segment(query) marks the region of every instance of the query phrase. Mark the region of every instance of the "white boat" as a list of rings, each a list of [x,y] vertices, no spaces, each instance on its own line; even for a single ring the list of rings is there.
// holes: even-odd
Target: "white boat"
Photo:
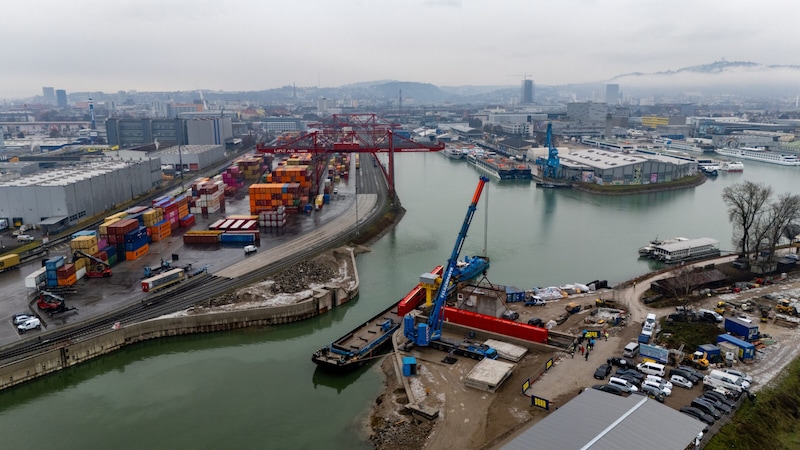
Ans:
[[[442,153],[446,157],[457,160],[465,159],[467,152],[458,147],[452,146],[446,146]]]
[[[730,161],[721,163],[720,168],[721,171],[730,172],[743,172],[744,168],[744,164],[740,161]]]
[[[689,240],[688,238],[680,237],[676,237],[671,239],[663,240],[659,240],[657,236],[655,239],[651,240],[649,244],[643,247],[639,248],[638,252],[640,256],[645,257],[651,257],[654,253],[656,247],[661,245],[670,244],[681,242]]]
[[[800,158],[798,154],[773,152],[759,147],[748,147],[730,148],[725,147],[715,149],[715,153],[739,159],[744,159],[789,166],[800,166]]]

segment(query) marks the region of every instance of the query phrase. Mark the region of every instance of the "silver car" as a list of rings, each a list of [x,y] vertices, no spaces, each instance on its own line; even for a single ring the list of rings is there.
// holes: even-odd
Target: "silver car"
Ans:
[[[693,385],[691,381],[680,375],[675,374],[670,377],[670,382],[674,385],[675,385],[688,389],[692,389],[694,385]]]

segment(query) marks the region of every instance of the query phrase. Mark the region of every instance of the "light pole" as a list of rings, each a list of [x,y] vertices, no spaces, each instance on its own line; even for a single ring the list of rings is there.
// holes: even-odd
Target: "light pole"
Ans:
[[[358,175],[360,170],[356,170],[355,181],[355,200],[356,204],[355,208],[356,212],[356,237],[358,237],[360,232],[359,228],[358,207],[358,183],[359,179]]]
[[[181,183],[181,191],[183,191],[184,186],[183,182],[184,178],[184,173],[182,161],[182,147],[180,143],[178,144],[179,162],[180,171]]]

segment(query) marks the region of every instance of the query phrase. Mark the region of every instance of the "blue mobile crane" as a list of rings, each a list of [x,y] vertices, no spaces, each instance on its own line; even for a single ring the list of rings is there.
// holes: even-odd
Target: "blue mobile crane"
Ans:
[[[451,255],[446,266],[432,307],[428,316],[427,321],[417,324],[413,314],[407,314],[404,318],[404,336],[409,340],[409,344],[420,346],[429,346],[441,350],[476,359],[482,359],[487,357],[493,359],[497,358],[497,350],[485,345],[465,341],[459,342],[451,342],[442,338],[443,310],[448,294],[448,288],[456,270],[459,256],[485,184],[490,180],[486,177],[480,176],[478,185],[474,194]]]

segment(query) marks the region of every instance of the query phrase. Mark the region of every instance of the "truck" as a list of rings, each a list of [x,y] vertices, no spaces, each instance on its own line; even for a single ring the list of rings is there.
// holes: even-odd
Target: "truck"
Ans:
[[[573,314],[580,312],[582,309],[581,305],[575,302],[569,302],[565,307],[566,312]]]
[[[161,273],[172,269],[171,264],[169,261],[162,258],[160,262],[159,266],[155,267],[149,266],[145,266],[143,270],[144,270],[144,277],[142,278],[147,278],[152,277]]]
[[[88,258],[92,263],[86,266],[86,276],[92,278],[103,278],[112,276],[112,271],[109,263],[101,259],[85,253],[80,250],[74,250],[73,255],[73,260],[77,260],[79,258]]]
[[[37,300],[37,308],[51,316],[55,314],[76,310],[76,308],[67,306],[64,298],[54,293],[47,291],[41,291]]]
[[[744,340],[750,342],[759,338],[759,326],[751,321],[733,317],[729,317],[725,319],[724,326],[725,331],[733,335],[739,336]]]
[[[9,271],[7,270],[12,270],[19,267],[20,263],[20,259],[18,254],[11,254],[0,257],[0,272]]]

